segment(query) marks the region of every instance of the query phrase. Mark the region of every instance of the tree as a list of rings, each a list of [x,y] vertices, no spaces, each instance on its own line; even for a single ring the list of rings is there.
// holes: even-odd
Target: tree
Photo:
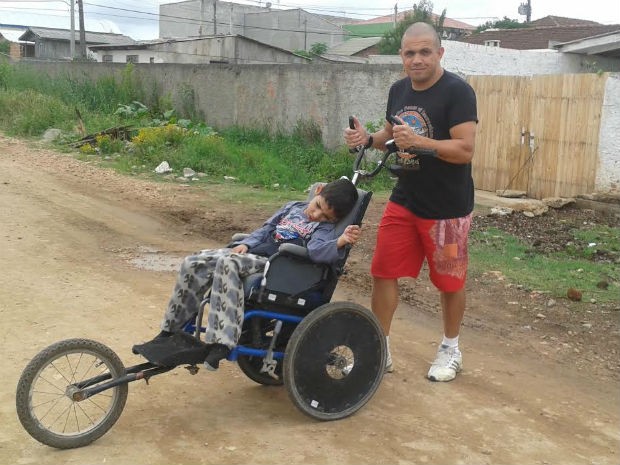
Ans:
[[[493,21],[489,21],[477,27],[476,31],[475,29],[476,34],[488,29],[507,29],[526,28],[530,26],[526,23],[521,23],[517,20],[510,19],[504,15],[504,19]]]
[[[9,56],[8,55],[10,51],[10,42],[5,40],[0,40],[0,54]]]
[[[425,22],[434,26],[438,33],[441,35],[446,14],[446,8],[435,21],[433,13],[433,3],[427,0],[421,0],[418,4],[414,4],[412,12],[407,12],[402,20],[397,23],[395,28],[385,33],[378,45],[379,50],[381,54],[391,55],[398,54],[400,48],[402,36],[407,28],[412,24],[416,22]]]
[[[321,55],[327,51],[328,47],[326,43],[320,42],[318,42],[311,45],[310,49],[310,53],[317,56]]]

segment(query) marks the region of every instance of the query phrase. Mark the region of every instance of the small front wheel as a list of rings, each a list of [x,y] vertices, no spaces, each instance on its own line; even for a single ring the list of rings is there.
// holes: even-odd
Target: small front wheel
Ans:
[[[80,389],[80,383],[91,379],[90,388],[124,375],[125,369],[120,359],[110,348],[96,341],[85,339],[70,339],[57,342],[43,350],[30,361],[24,370],[17,385],[16,404],[19,420],[28,433],[35,439],[42,443],[55,448],[66,449],[81,447],[91,443],[105,434],[120,417],[128,395],[127,383],[118,385],[80,401],[75,400],[71,395]]]

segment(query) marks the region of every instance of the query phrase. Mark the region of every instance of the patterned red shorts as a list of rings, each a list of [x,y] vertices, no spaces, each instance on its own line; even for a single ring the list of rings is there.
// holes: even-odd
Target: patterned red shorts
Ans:
[[[388,202],[379,226],[374,254],[371,267],[371,273],[373,277],[385,279],[395,279],[403,277],[417,278],[425,258],[428,263],[430,271],[429,275],[432,282],[441,292],[456,292],[464,287],[468,262],[467,240],[471,222],[471,214],[461,218],[438,220],[420,218],[404,207],[393,202]]]

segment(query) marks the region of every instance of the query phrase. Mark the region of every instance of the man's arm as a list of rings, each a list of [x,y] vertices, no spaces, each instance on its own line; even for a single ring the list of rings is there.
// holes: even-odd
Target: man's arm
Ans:
[[[405,124],[393,126],[393,131],[394,139],[398,147],[403,149],[414,148],[432,149],[436,151],[438,158],[444,161],[455,164],[468,164],[472,159],[474,154],[476,130],[477,126],[474,121],[470,121],[453,126],[450,130],[451,139],[441,140],[437,140],[418,135],[414,132],[413,128]]]

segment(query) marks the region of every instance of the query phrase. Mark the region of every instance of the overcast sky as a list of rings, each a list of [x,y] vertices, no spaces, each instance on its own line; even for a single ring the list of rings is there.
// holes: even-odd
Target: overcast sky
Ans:
[[[163,3],[174,3],[169,0],[84,0],[86,30],[121,33],[136,39],[152,39],[158,37],[158,6]],[[12,1],[0,0],[0,24],[70,28],[70,0],[62,0]],[[620,24],[620,0],[592,0],[588,1],[564,0],[531,0],[533,20],[550,15],[591,20],[606,24]],[[522,21],[526,18],[518,13],[519,4],[528,0],[435,0],[433,4],[435,13],[440,13],[446,8],[448,17],[474,25],[506,17]],[[272,5],[289,8],[302,8],[317,13],[347,16],[362,20],[393,13],[395,4],[393,0],[272,0]],[[411,8],[413,1],[398,1],[399,11]],[[265,4],[265,0],[245,0],[238,3]],[[76,15],[76,29],[78,24]]]

